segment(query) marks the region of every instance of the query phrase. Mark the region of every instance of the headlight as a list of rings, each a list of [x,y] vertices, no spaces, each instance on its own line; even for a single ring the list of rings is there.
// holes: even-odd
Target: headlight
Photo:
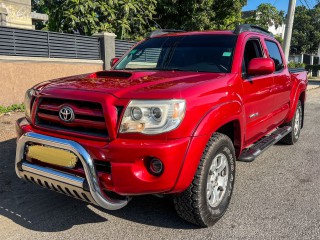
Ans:
[[[24,102],[25,110],[25,115],[28,120],[31,120],[31,111],[32,105],[34,98],[35,94],[36,96],[36,91],[34,89],[30,89],[26,91]]]
[[[138,132],[146,134],[157,134],[167,132],[172,130],[178,127],[182,120],[185,114],[185,100],[132,100],[127,107],[123,116],[120,128],[120,133]]]

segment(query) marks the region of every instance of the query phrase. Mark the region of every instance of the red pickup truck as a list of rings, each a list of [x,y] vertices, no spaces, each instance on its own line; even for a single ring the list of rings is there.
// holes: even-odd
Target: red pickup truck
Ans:
[[[124,207],[133,196],[149,194],[172,196],[178,214],[185,220],[204,227],[213,225],[226,211],[232,194],[235,178],[235,160],[252,161],[265,150],[280,140],[291,145],[298,141],[300,130],[303,126],[306,95],[307,73],[303,70],[289,70],[280,45],[270,33],[258,27],[246,24],[238,26],[234,31],[218,31],[186,32],[166,30],[153,32],[149,37],[135,46],[123,58],[113,60],[111,70],[53,80],[41,83],[27,91],[25,98],[26,115],[16,122],[17,136],[16,173],[22,179],[41,186],[100,206],[111,211]]]

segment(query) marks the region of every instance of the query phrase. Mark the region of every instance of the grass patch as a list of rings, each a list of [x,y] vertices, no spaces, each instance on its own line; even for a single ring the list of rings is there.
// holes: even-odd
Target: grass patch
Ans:
[[[23,104],[14,104],[12,105],[7,107],[3,106],[0,106],[0,114],[2,114],[12,112],[20,112],[25,110],[25,108]]]

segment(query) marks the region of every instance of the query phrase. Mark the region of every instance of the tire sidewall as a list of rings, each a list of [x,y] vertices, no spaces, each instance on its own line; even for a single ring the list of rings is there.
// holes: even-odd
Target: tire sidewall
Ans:
[[[203,170],[203,176],[201,182],[201,191],[200,191],[202,199],[201,204],[204,212],[203,216],[205,216],[204,222],[208,225],[212,225],[218,218],[222,217],[226,210],[230,202],[231,196],[233,191],[235,175],[235,157],[234,148],[230,140],[222,139],[221,141],[211,146],[206,157],[208,159],[205,163]],[[210,167],[216,155],[220,154],[218,153],[223,153],[227,157],[228,167],[229,167],[227,188],[222,200],[218,206],[214,207],[210,206],[207,200],[207,180],[209,173]]]
[[[302,123],[302,119],[303,111],[302,106],[300,101],[299,101],[293,118],[292,123],[292,139],[293,143],[296,143],[298,140],[300,136],[301,129]],[[300,111],[299,118],[300,118],[299,121],[299,127],[297,135],[295,135],[294,130],[295,123],[296,117],[296,112],[299,111]]]

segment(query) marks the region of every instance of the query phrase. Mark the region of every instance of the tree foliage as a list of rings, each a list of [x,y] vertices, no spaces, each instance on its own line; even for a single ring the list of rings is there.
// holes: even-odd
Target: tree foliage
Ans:
[[[247,0],[223,0],[225,1],[217,0],[158,0],[158,4],[156,9],[157,15],[156,20],[162,28],[174,28],[186,30],[228,29],[232,29],[241,22],[241,10],[244,5],[246,5]]]
[[[283,43],[283,39],[281,35],[277,34],[278,35],[274,35],[275,39],[282,45]]]
[[[268,29],[269,26],[273,26],[274,24],[275,28],[277,28],[283,24],[284,20],[284,11],[278,11],[276,7],[275,7],[271,4],[267,3],[263,3],[258,6],[256,11],[254,15],[246,20],[246,23],[250,23],[255,24],[262,27],[266,29]]]
[[[316,53],[318,49],[320,42],[320,4],[318,4],[312,9],[308,9],[304,6],[300,6],[296,7],[295,13],[295,17],[293,27],[293,31],[292,35],[291,46],[292,52],[297,53]]]
[[[146,34],[151,28],[150,22],[155,12],[156,0],[33,0],[32,2],[33,10],[48,14],[49,20],[46,26],[46,30],[69,33],[78,33],[84,35],[91,35],[96,32],[105,31],[114,32],[119,38],[124,39],[134,38],[135,39],[140,38]]]
[[[142,0],[32,0],[33,9],[41,13],[47,13],[49,16],[49,22],[44,26],[38,23],[37,28],[60,32],[73,33],[88,35],[101,31],[105,31],[114,32],[120,39],[140,39],[146,36],[146,33],[161,26],[163,28],[173,28],[189,30],[228,29],[232,29],[241,22],[241,10],[248,0]]]

